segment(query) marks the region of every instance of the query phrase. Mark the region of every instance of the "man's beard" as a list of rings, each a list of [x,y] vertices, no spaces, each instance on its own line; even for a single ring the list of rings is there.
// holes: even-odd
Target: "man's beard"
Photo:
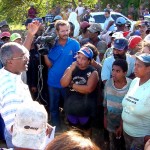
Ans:
[[[113,55],[115,59],[122,59],[126,60],[126,55],[114,54]]]

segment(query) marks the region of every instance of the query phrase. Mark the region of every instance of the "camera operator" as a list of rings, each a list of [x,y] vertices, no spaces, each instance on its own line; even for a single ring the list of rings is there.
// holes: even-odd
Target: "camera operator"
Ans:
[[[56,33],[58,37],[56,40],[55,45],[49,50],[48,55],[44,55],[45,62],[48,68],[48,79],[49,97],[50,107],[51,123],[56,126],[56,130],[58,131],[62,128],[60,126],[59,109],[59,102],[60,98],[65,96],[65,90],[60,84],[60,80],[63,75],[63,74],[67,67],[71,65],[74,60],[76,53],[80,48],[79,44],[76,40],[69,38],[70,27],[68,22],[64,20],[57,20],[55,24]]]

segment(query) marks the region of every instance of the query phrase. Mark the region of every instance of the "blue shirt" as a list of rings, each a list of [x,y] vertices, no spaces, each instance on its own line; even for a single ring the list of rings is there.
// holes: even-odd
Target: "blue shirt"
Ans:
[[[55,46],[49,51],[48,57],[52,63],[53,64],[51,68],[49,68],[48,73],[48,85],[54,87],[58,88],[62,88],[61,84],[60,83],[60,79],[61,79],[63,75],[65,70],[70,66],[75,59],[76,58],[74,58],[77,52],[78,50],[79,52],[80,47],[79,43],[75,40],[70,38],[69,37],[65,45],[63,46],[56,42]]]
[[[101,76],[102,81],[110,79],[112,74],[112,65],[115,60],[114,56],[111,56],[105,59],[102,67]],[[125,76],[129,77],[134,71],[135,60],[131,55],[127,54],[126,55],[126,60],[128,64],[128,68],[127,75]]]

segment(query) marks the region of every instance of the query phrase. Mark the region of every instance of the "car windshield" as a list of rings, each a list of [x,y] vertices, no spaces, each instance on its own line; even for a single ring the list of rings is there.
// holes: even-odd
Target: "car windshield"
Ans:
[[[113,14],[111,14],[111,16],[114,20],[115,22],[118,17],[123,17],[121,15]],[[126,19],[125,17],[124,19]]]
[[[95,19],[95,23],[104,23],[106,19],[104,15],[94,15],[93,18]]]

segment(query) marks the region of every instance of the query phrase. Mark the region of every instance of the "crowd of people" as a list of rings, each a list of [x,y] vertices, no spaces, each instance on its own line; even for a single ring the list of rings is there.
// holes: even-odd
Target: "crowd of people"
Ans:
[[[109,5],[104,11],[104,15],[106,19],[103,29],[99,23],[89,22],[88,17],[90,10],[87,9],[84,15],[85,9],[80,2],[78,6],[74,11],[71,9],[67,18],[67,14],[61,15],[59,7],[55,7],[55,11],[50,11],[42,22],[36,17],[37,11],[33,16],[33,5],[28,13],[29,18],[26,22],[26,35],[25,39],[18,33],[11,33],[9,26],[6,21],[0,22],[0,27],[1,33],[0,38],[1,42],[0,55],[0,130],[1,139],[5,140],[8,148],[14,148],[15,150],[30,149],[44,149],[48,150],[75,149],[96,150],[100,149],[89,139],[92,139],[92,125],[96,118],[100,118],[101,127],[104,132],[104,142],[108,144],[110,150],[143,150],[145,145],[145,150],[149,150],[150,140],[150,110],[149,112],[150,99],[150,22],[143,20],[138,20],[133,31],[130,31],[130,27],[123,17],[118,17],[115,22],[110,15],[111,10]],[[47,145],[43,145],[45,137],[51,135],[54,126],[56,126],[56,132],[60,133],[62,130],[62,125],[60,115],[60,108],[63,108],[64,118],[63,118],[68,130],[77,130],[75,131],[68,131],[56,137]],[[47,22],[51,23],[50,28],[47,28]],[[44,36],[44,45],[40,36]],[[48,36],[50,41],[45,41]]]

